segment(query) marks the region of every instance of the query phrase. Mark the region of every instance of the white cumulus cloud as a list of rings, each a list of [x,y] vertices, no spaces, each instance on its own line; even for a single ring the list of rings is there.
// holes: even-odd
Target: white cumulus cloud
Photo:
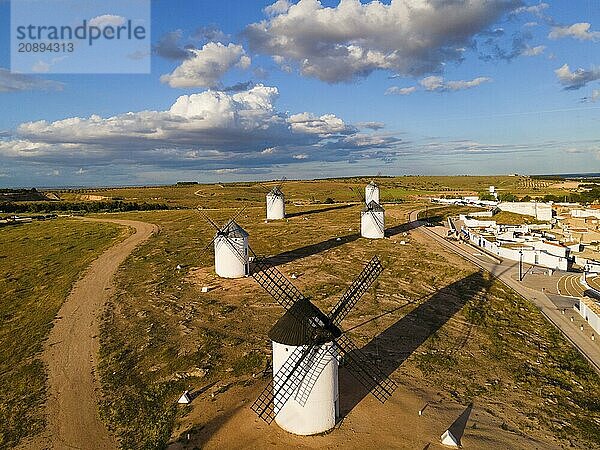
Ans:
[[[521,55],[530,57],[542,55],[544,52],[546,48],[543,44],[538,46],[532,47],[528,47],[522,51]]]
[[[397,86],[392,86],[386,90],[385,95],[409,95],[415,92],[418,89],[414,86],[401,88]]]
[[[584,41],[596,41],[600,40],[600,31],[590,31],[591,23],[578,23],[568,26],[554,26],[548,36],[551,39],[557,39],[569,37]]]
[[[13,73],[6,69],[0,67],[0,92],[12,92],[38,90],[52,91],[63,90],[64,84],[60,82],[50,80],[46,80],[41,78],[25,74]]]
[[[51,122],[42,120],[20,124],[14,135],[0,138],[0,158],[72,167],[71,172],[83,167],[87,168],[108,164],[145,165],[163,168],[218,169],[237,167],[264,167],[307,159],[314,161],[331,161],[348,160],[350,156],[390,148],[401,140],[392,136],[373,133],[359,133],[359,129],[333,114],[318,115],[308,112],[289,114],[278,111],[275,105],[279,94],[276,87],[257,85],[247,90],[235,93],[210,90],[195,94],[180,96],[168,110],[131,112],[105,118],[95,115],[86,118],[73,117]]]
[[[567,90],[576,90],[585,86],[589,83],[600,79],[600,68],[593,67],[588,70],[581,68],[576,69],[575,71],[571,71],[568,64],[564,64],[563,66],[555,70],[555,73],[559,81],[564,87]]]
[[[443,77],[437,76],[430,76],[421,80],[420,83],[427,91],[440,91],[438,92],[456,91],[468,89],[476,87],[484,83],[492,81],[492,79],[488,77],[478,77],[472,80],[466,81],[467,80],[445,81]]]
[[[277,0],[276,2],[264,8],[265,14],[272,16],[284,13],[288,11],[291,6],[290,0]]]
[[[357,0],[341,0],[337,7],[324,7],[318,0],[301,0],[286,11],[247,27],[244,33],[252,50],[272,56],[276,63],[287,70],[292,65],[298,68],[303,75],[333,83],[352,80],[366,76],[376,70],[386,70],[405,76],[417,76],[441,70],[445,62],[462,60],[465,48],[472,46],[475,37],[520,5],[519,0],[455,0],[451,1],[415,0],[391,0],[389,5],[374,0],[364,4]]]
[[[94,26],[99,28],[103,28],[107,26],[111,26],[115,27],[120,26],[126,23],[126,19],[124,17],[116,15],[100,15],[102,16],[97,16],[89,20],[88,25],[90,26]]]
[[[170,74],[161,75],[161,82],[166,83],[175,88],[205,87],[210,88],[214,88],[218,86],[223,76],[229,71],[235,67],[242,69],[247,69],[251,64],[251,59],[246,55],[242,46],[231,43],[227,45],[220,43],[209,42],[200,49],[189,49],[190,57],[186,59]]]

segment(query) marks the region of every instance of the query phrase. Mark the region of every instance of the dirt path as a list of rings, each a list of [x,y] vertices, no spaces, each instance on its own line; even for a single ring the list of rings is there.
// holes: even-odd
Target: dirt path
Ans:
[[[47,412],[48,422],[47,431],[32,443],[26,444],[27,448],[83,449],[110,449],[117,448],[117,444],[100,419],[98,411],[97,394],[99,387],[96,370],[99,347],[99,323],[104,307],[112,292],[111,284],[113,276],[119,267],[135,247],[150,237],[158,229],[155,225],[136,221],[109,219],[83,219],[93,221],[109,222],[133,228],[135,232],[123,241],[108,249],[92,263],[83,276],[75,285],[60,310],[51,331],[42,357],[48,368],[48,390]]]

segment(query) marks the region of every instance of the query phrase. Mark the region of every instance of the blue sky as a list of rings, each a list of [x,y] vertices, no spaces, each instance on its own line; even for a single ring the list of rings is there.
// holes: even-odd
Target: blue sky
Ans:
[[[44,186],[170,183],[178,180],[221,181],[279,178],[305,178],[365,174],[471,174],[600,172],[600,10],[596,0],[531,2],[515,0],[397,0],[381,2],[335,1],[152,1],[151,74],[90,75],[41,73],[32,75],[10,73],[9,25],[10,2],[0,1],[0,186]]]

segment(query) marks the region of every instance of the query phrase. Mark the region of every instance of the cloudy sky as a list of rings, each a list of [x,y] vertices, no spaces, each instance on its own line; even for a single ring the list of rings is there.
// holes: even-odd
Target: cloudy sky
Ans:
[[[41,63],[33,75],[11,73],[9,47],[10,2],[0,0],[0,186],[39,186],[155,184],[186,180],[205,182],[256,179],[303,178],[382,173],[386,175],[423,174],[581,173],[600,172],[600,8],[597,0],[531,2],[522,0],[437,0],[335,1],[299,0],[255,1],[157,0],[152,2],[152,53],[150,75],[49,75]]]

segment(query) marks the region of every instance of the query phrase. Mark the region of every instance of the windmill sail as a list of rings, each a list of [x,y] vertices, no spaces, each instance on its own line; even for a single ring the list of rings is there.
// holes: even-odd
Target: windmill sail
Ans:
[[[225,244],[241,262],[245,264],[247,255],[244,254],[243,248],[232,239],[247,237],[247,233],[232,220],[228,222],[226,226],[217,233],[213,241],[217,240],[217,246]]]
[[[306,345],[308,346],[297,347],[290,355],[282,367],[277,372],[273,378],[263,390],[251,408],[261,419],[270,424],[287,401],[294,393],[298,388],[306,372],[306,368],[302,371],[302,363],[314,349],[314,345]]]
[[[330,322],[338,326],[349,312],[356,304],[383,271],[383,267],[378,257],[374,256],[365,267],[360,274],[344,294],[329,314]]]
[[[331,353],[338,356],[337,357],[340,362],[356,380],[360,382],[373,396],[383,403],[392,395],[397,386],[397,384],[372,362],[370,358],[363,352],[346,336],[342,335],[332,343],[339,352]]]
[[[288,310],[298,301],[305,298],[301,292],[278,270],[263,258],[257,258],[255,261],[254,270],[252,274],[253,278],[283,307]],[[305,320],[305,317],[300,317],[299,320]]]
[[[373,221],[374,221],[381,232],[381,233],[385,233],[385,228],[384,224],[381,219],[379,215],[373,210],[372,209],[369,213],[373,219]]]
[[[374,364],[347,336],[343,335],[337,326],[353,307],[383,270],[379,259],[374,257],[368,264],[333,309],[328,318],[315,306],[280,272],[263,258],[257,260],[253,277],[297,322],[295,327],[300,335],[296,337],[307,344],[296,348],[275,375],[274,380],[263,391],[251,409],[270,424],[286,402],[295,393],[294,399],[302,405],[306,403],[314,386],[322,372],[329,362],[328,353],[339,362],[367,389],[380,401],[384,402],[393,392],[397,385]]]

